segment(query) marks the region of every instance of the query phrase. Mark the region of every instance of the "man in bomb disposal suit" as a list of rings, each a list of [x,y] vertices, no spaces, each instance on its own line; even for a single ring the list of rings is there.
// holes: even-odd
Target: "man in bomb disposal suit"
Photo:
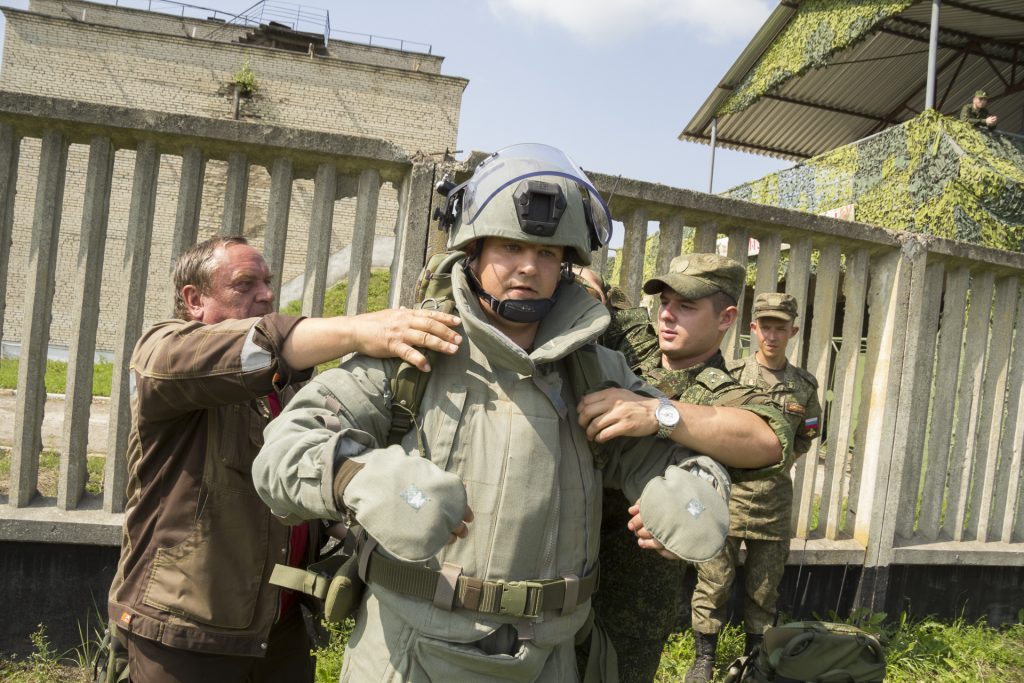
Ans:
[[[728,474],[715,462],[656,436],[614,439],[597,447],[578,423],[577,405],[584,383],[605,383],[657,395],[630,372],[621,355],[593,344],[609,323],[607,310],[572,279],[570,264],[586,265],[611,234],[609,210],[584,173],[558,150],[541,145],[516,145],[486,158],[467,182],[450,189],[442,225],[450,231],[449,248],[466,252],[450,267],[451,289],[464,341],[455,355],[441,358],[432,366],[414,428],[395,445],[386,446],[393,417],[389,387],[395,364],[359,355],[312,380],[269,427],[252,471],[258,492],[277,515],[293,520],[323,518],[358,523],[370,538],[358,553],[367,586],[345,656],[342,681],[616,681],[614,652],[599,629],[590,629],[590,595],[595,590],[603,486],[621,487],[631,506],[631,527],[642,548],[693,561],[707,559],[720,549],[727,525]],[[576,642],[590,656],[577,657]]]

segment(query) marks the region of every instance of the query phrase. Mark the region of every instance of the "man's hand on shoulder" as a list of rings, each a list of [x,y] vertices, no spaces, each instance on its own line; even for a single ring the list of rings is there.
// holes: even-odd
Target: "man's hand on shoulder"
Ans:
[[[427,358],[419,349],[427,349],[453,355],[463,338],[453,329],[461,320],[456,316],[433,310],[399,308],[363,314],[349,318],[352,329],[353,351],[377,358],[397,357],[414,365],[425,372],[430,370]]]
[[[348,317],[305,318],[296,325],[285,341],[281,355],[291,367],[304,369],[356,352],[379,358],[395,357],[412,364],[424,371],[430,370],[426,356],[420,349],[432,350],[451,355],[456,352],[463,338],[453,329],[462,321],[456,316],[433,310],[415,310],[402,308],[385,310]]]

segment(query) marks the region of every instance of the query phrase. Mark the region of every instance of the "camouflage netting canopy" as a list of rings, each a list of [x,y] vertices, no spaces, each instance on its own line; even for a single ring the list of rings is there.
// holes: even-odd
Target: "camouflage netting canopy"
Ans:
[[[857,221],[891,229],[919,232],[1010,251],[1019,251],[1024,233],[1024,137],[979,129],[968,123],[930,111],[870,138],[835,149],[793,167],[729,190],[725,195],[758,203],[818,213],[834,212]]]
[[[934,103],[928,104],[929,48],[932,37],[933,3],[929,0],[787,0],[780,2],[680,134],[682,140],[709,144],[714,130],[716,146],[796,160],[807,159],[913,119],[928,107],[955,116],[978,88],[988,92],[991,113],[999,116],[1001,129],[1024,133],[1024,3],[1019,0],[947,0],[939,4],[934,73]]]

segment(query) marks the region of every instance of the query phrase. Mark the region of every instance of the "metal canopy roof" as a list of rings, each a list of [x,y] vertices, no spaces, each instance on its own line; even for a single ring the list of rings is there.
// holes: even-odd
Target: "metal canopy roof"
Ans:
[[[717,145],[787,159],[810,158],[917,116],[925,107],[932,0],[919,0],[900,14],[879,23],[860,43],[832,55],[827,65],[790,78],[743,110],[720,118],[717,125]],[[945,114],[956,115],[977,89],[988,90],[990,111],[999,116],[999,130],[1024,133],[1024,2],[1020,0],[942,0],[936,71],[935,108]],[[709,144],[714,116],[736,87],[741,84],[796,13],[800,2],[782,1],[680,135],[679,139]]]

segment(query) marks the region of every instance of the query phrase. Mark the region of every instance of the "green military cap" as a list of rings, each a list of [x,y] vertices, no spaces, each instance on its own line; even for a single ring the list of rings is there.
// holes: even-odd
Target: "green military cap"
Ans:
[[[752,313],[753,318],[769,317],[792,321],[798,316],[796,299],[791,295],[783,293],[761,293],[756,296],[753,306]]]
[[[745,285],[746,272],[744,267],[734,260],[711,253],[697,253],[675,257],[671,262],[668,273],[656,276],[643,284],[643,291],[647,294],[657,294],[667,286],[687,300],[698,300],[714,294],[720,291],[730,296],[734,301],[738,301]]]
[[[975,99],[976,98],[983,99],[988,99],[988,96],[987,91],[983,90],[977,90],[974,94]]]

